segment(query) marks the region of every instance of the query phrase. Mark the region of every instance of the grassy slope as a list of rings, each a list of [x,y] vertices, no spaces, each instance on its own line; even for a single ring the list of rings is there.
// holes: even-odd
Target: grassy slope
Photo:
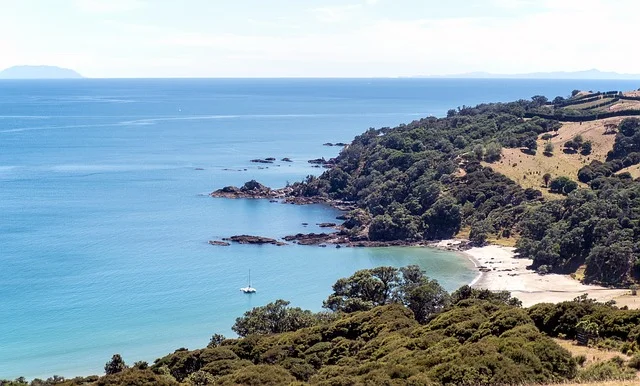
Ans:
[[[587,359],[584,366],[588,366],[595,363],[607,361],[617,356],[622,358],[626,361],[632,358],[619,352],[606,350],[590,347],[580,346],[572,341],[554,338],[553,340],[559,345],[567,350],[575,357],[583,354]],[[621,386],[640,385],[640,372],[638,372],[638,379],[629,381],[612,381],[588,383],[564,383],[561,385],[574,386]]]
[[[566,176],[577,181],[577,174],[579,169],[588,164],[593,160],[604,161],[607,153],[611,150],[615,139],[615,135],[604,135],[604,123],[611,123],[618,124],[623,118],[609,118],[580,124],[576,122],[565,122],[557,135],[549,141],[554,145],[554,152],[552,157],[545,156],[543,152],[546,141],[538,139],[538,151],[535,156],[527,154],[518,149],[503,149],[503,157],[500,161],[491,164],[485,163],[484,164],[505,175],[525,188],[534,188],[542,190],[545,195],[550,198],[561,198],[562,196],[549,193],[544,189],[542,177],[545,173],[550,173],[553,178],[560,176]],[[590,155],[584,156],[578,153],[570,154],[562,152],[563,144],[579,134],[585,139],[593,142],[593,150]],[[640,177],[640,167],[636,167],[636,172]]]

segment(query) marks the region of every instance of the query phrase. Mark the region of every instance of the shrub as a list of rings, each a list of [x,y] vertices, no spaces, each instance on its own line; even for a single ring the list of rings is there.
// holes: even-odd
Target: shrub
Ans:
[[[580,371],[578,373],[576,380],[580,382],[594,382],[610,380],[614,379],[619,380],[630,380],[636,378],[635,370],[621,365],[615,360],[613,359],[608,361],[595,363]]]
[[[113,355],[112,359],[106,363],[104,368],[105,372],[106,375],[115,374],[123,371],[127,368],[125,363],[120,354],[117,354]]]
[[[629,360],[628,365],[631,368],[638,370],[640,370],[640,354],[636,354]]]

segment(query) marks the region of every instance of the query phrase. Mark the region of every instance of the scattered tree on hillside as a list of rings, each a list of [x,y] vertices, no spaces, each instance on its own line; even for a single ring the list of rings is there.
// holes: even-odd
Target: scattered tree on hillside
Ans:
[[[532,154],[536,154],[537,148],[537,142],[535,138],[527,138],[527,139],[523,141],[522,146],[523,144],[523,147],[527,148],[528,152]]]
[[[536,95],[531,98],[534,106],[540,107],[548,103],[548,98],[544,96],[540,95]]]
[[[592,150],[592,142],[590,141],[585,141],[582,145],[581,150],[581,154],[583,155],[587,155],[591,154]]]
[[[582,318],[576,325],[576,329],[581,330],[595,337],[599,336],[599,325],[595,322],[593,321],[589,318]]]
[[[216,333],[217,334],[213,334],[207,347],[211,348],[212,347],[217,347],[221,345],[222,343],[226,338],[224,335]]]
[[[543,154],[547,156],[551,156],[553,155],[554,147],[552,143],[551,142],[547,142],[545,145]]]
[[[247,312],[241,317],[237,318],[231,329],[240,336],[246,336],[252,334],[267,334],[278,333],[297,330],[301,328],[313,326],[318,323],[319,317],[311,312],[297,307],[288,307],[290,302],[280,299],[261,307],[257,307]]]
[[[564,176],[555,178],[549,183],[550,191],[554,193],[558,193],[566,195],[573,191],[578,187],[576,182]]]
[[[124,371],[127,367],[123,359],[120,354],[117,354],[113,355],[111,360],[106,363],[104,368],[105,372],[106,375],[115,374]]]
[[[467,141],[463,136],[459,135],[455,138],[455,139],[453,143],[456,148],[460,149],[464,149],[467,145]]]
[[[574,137],[572,140],[575,145],[579,148],[581,147],[584,141],[583,136],[579,134],[575,136]]]
[[[564,148],[570,150],[568,151],[576,152],[579,147],[578,143],[577,145],[573,140],[569,140],[564,143]]]
[[[495,142],[491,142],[486,146],[485,155],[485,161],[490,162],[494,162],[500,159],[502,154],[502,147],[499,143]]]
[[[473,150],[474,154],[478,160],[482,160],[484,156],[485,151],[483,146],[479,144],[473,148]]]
[[[379,306],[396,302],[402,303],[414,312],[415,319],[424,324],[431,316],[440,311],[449,304],[449,294],[434,280],[430,280],[419,267],[414,265],[399,269],[392,267],[380,267],[372,269],[359,270],[350,277],[339,279],[333,286],[333,293],[324,301],[323,306],[333,311],[352,312],[366,310]]]
[[[549,186],[549,181],[550,183],[551,177],[552,177],[550,173],[545,173],[542,178],[543,178],[544,186],[547,187]]]

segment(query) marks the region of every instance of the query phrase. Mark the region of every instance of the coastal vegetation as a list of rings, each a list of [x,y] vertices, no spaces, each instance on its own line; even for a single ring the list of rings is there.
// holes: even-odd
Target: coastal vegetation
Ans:
[[[585,296],[559,304],[540,304],[525,310],[509,293],[475,289],[465,286],[450,294],[413,265],[400,269],[385,267],[359,271],[338,281],[323,306],[337,311],[316,313],[289,306],[288,302],[281,300],[253,309],[237,319],[234,328],[241,338],[227,339],[216,333],[207,347],[194,350],[182,348],[151,363],[139,362],[127,365],[122,357],[116,354],[105,364],[105,375],[66,379],[57,377],[29,382],[21,378],[13,381],[0,381],[2,386],[47,385],[362,385],[506,385],[547,384],[571,381],[588,382],[610,380],[636,379],[640,348],[640,311],[619,309],[610,304],[596,303]],[[606,348],[615,353],[600,360],[572,355],[568,339],[574,339],[583,326],[592,326],[592,349]]]
[[[480,244],[489,239],[514,239],[520,256],[534,259],[533,267],[541,272],[570,273],[585,267],[585,282],[626,287],[640,276],[640,245],[637,241],[640,233],[640,183],[620,170],[640,164],[640,118],[626,118],[633,110],[613,109],[607,116],[623,116],[616,124],[593,116],[594,123],[584,134],[579,131],[565,134],[567,127],[578,128],[603,106],[583,104],[614,98],[637,98],[616,92],[577,94],[571,98],[557,98],[552,102],[541,96],[509,103],[484,104],[450,110],[444,118],[429,117],[393,128],[370,129],[353,140],[332,163],[332,167],[319,177],[310,176],[304,181],[291,185],[288,196],[352,202],[357,208],[347,215],[342,234],[353,240],[416,242],[450,238],[467,228],[471,240]],[[580,161],[565,175],[557,170],[521,169],[521,163],[505,157],[506,152],[561,163],[565,160],[553,161],[557,148],[563,148],[562,154]],[[560,122],[568,114],[581,119],[579,123]],[[554,137],[564,137],[563,142],[554,146]],[[523,177],[518,181],[510,177],[517,173]],[[545,151],[538,154],[539,144]]]

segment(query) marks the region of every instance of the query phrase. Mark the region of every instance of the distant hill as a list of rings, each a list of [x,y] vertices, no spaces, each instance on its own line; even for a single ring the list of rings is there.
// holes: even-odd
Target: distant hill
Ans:
[[[589,70],[570,72],[542,72],[518,74],[495,74],[487,72],[474,72],[459,74],[428,76],[414,76],[420,78],[476,78],[480,79],[487,78],[524,79],[579,79],[628,80],[640,79],[640,74],[624,74],[613,72],[605,72],[594,69]]]
[[[10,67],[4,70],[0,71],[0,79],[76,79],[83,78],[83,76],[73,70],[54,66],[33,66],[24,65],[20,66],[16,66]]]

